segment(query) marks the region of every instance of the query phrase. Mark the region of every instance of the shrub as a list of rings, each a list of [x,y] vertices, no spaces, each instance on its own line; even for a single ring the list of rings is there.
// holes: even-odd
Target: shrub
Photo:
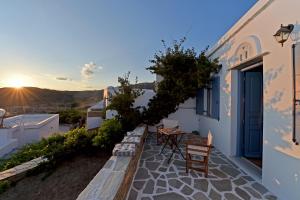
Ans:
[[[59,111],[59,119],[60,123],[71,124],[75,124],[79,122],[83,118],[85,118],[86,114],[86,113],[73,109],[67,109],[69,110]]]
[[[78,152],[81,153],[93,152],[97,148],[93,144],[93,138],[97,135],[97,131],[89,132],[83,128],[79,128],[68,132],[64,135],[57,134],[49,137],[47,139],[43,139],[39,142],[31,144],[25,146],[15,153],[9,158],[0,162],[0,171],[2,171],[13,167],[36,158],[43,156],[49,160],[46,164],[48,164],[51,166],[55,165],[59,162],[67,158],[68,157],[72,156]]]
[[[139,108],[133,108],[133,105],[136,98],[142,94],[142,91],[139,89],[134,87],[134,85],[130,84],[129,78],[130,74],[130,72],[129,72],[122,77],[117,78],[119,83],[120,83],[119,90],[116,95],[111,98],[111,102],[107,109],[116,110],[118,113],[117,118],[120,122],[125,132],[134,129],[137,125],[141,123],[142,121],[141,112],[140,114]],[[137,84],[137,79],[136,82]]]
[[[2,160],[0,163],[0,171],[2,171],[13,167],[19,165],[23,163],[41,156],[45,155],[48,143],[49,142],[45,139],[43,139],[39,142],[35,143],[26,145],[18,151],[16,153],[12,154],[10,158],[5,160]],[[53,136],[48,139],[50,139],[55,136]]]
[[[125,132],[122,130],[122,126],[120,122],[116,119],[110,119],[105,121],[104,121],[101,126],[98,130],[98,134],[94,137],[93,142],[94,146],[98,146],[107,150],[111,150],[114,145],[122,140],[123,137]]]

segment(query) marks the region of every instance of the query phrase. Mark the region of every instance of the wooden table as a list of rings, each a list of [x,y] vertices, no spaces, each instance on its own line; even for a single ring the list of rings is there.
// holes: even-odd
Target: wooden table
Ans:
[[[183,159],[185,159],[179,147],[179,145],[181,141],[183,134],[185,134],[185,133],[176,128],[176,129],[167,128],[163,128],[159,130],[161,134],[165,136],[166,138],[165,142],[161,151],[160,154],[162,154],[166,146],[169,145],[172,151],[172,153],[168,160],[168,164],[169,163],[174,154],[175,152],[176,154],[176,150],[179,152]],[[179,140],[178,138],[179,136]]]

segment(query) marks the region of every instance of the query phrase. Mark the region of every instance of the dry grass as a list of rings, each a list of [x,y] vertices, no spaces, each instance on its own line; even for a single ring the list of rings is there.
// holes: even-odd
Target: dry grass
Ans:
[[[89,157],[91,156],[78,156],[72,159],[65,162],[61,165],[49,176],[44,180],[42,179],[47,174],[43,173],[33,176],[29,176],[18,182],[15,186],[11,188],[0,196],[0,200],[16,200],[14,199],[23,200],[75,200],[80,193],[87,185],[103,166],[108,159],[110,155],[102,154],[98,154],[100,155]]]

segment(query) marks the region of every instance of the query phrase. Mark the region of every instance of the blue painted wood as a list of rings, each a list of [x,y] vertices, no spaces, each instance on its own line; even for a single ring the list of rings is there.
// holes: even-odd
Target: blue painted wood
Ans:
[[[263,78],[261,72],[245,72],[245,102],[244,106],[245,106],[244,138],[244,156],[252,158],[258,158],[262,156],[262,149],[263,119],[263,91],[262,84]]]
[[[220,77],[214,77],[212,83],[212,117],[216,119],[219,119],[220,105]]]
[[[202,88],[197,91],[196,100],[196,114],[202,115],[204,110],[204,89]]]

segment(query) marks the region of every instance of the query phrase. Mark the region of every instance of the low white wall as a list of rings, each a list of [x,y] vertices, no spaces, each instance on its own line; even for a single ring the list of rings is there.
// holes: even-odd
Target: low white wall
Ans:
[[[150,99],[151,99],[155,96],[155,92],[152,90],[148,90],[144,89],[143,92],[143,94],[136,98],[134,103],[133,106],[134,108],[139,107],[143,107],[148,108],[148,104]]]
[[[6,155],[12,151],[16,148],[17,148],[17,140],[12,137],[12,129],[9,129],[3,128],[1,129],[0,130],[0,158]]]
[[[10,118],[6,118],[4,121],[5,129],[0,129],[1,144],[6,143],[2,145],[2,150],[9,154],[13,149],[22,147],[26,144],[39,141],[43,138],[46,138],[55,133],[59,132],[59,114],[36,114],[34,115],[21,115],[14,117]],[[7,140],[1,140],[5,138]],[[4,155],[3,151],[2,155]],[[1,156],[1,152],[0,155]]]
[[[41,140],[42,138],[46,138],[55,133],[59,133],[59,116],[57,115],[53,115],[52,117],[47,119],[36,125],[24,126],[21,125],[20,130],[21,131],[16,132],[15,136],[18,141],[18,146],[20,147],[26,144],[27,144]]]
[[[198,131],[199,129],[199,117],[196,113],[196,99],[194,98],[190,98],[182,104],[180,104],[177,111],[169,115],[168,118],[171,119],[178,120],[180,129],[186,132]]]
[[[173,113],[168,116],[168,119],[178,120],[179,122],[179,127],[182,131],[190,133],[190,132],[195,131],[199,131],[199,122],[200,118],[196,113],[196,100],[195,98],[191,98],[182,104],[180,104],[177,111]],[[149,126],[148,129],[151,132],[155,132],[157,131],[156,128],[157,125],[153,125],[155,126]],[[199,132],[202,134],[204,133]]]
[[[36,142],[42,139],[42,138],[46,138],[55,133],[58,133],[59,131],[59,116],[57,115],[53,117],[52,117],[49,119],[48,119],[42,123],[35,126],[25,127],[27,126],[21,127],[22,130],[23,127],[23,132],[21,131],[19,133],[17,138],[18,140],[18,145],[19,147],[29,143]]]
[[[86,126],[86,127],[89,131],[89,129],[94,129],[100,127],[103,121],[103,118],[101,117],[87,117]]]

